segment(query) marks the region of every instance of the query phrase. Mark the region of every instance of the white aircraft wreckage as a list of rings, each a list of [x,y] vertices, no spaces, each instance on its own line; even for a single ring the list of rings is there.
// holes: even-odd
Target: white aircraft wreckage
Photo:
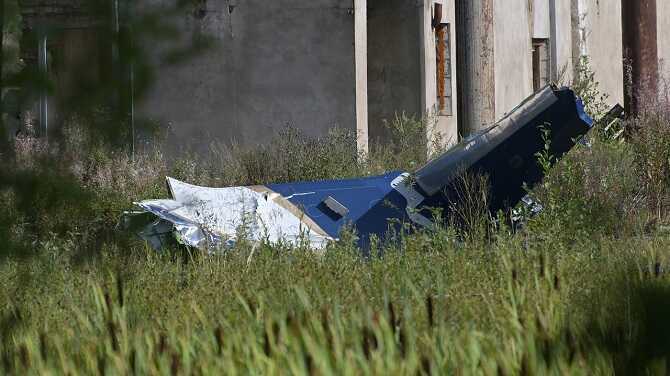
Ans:
[[[329,241],[336,240],[345,226],[352,226],[357,232],[359,245],[365,254],[372,236],[382,240],[393,230],[399,230],[403,223],[410,223],[418,227],[431,227],[433,208],[441,209],[444,220],[449,220],[454,200],[458,199],[457,177],[462,173],[487,175],[490,188],[489,210],[493,213],[512,208],[525,198],[527,191],[542,180],[544,172],[536,160],[536,154],[544,150],[547,143],[542,130],[550,132],[549,150],[554,162],[570,150],[593,126],[593,120],[586,114],[581,100],[569,89],[548,86],[527,99],[504,118],[487,130],[468,139],[412,174],[396,171],[377,176],[338,180],[298,182],[245,187],[215,188],[197,187],[167,177],[171,199],[149,200],[137,203],[143,214],[153,219],[139,234],[153,246],[160,249],[169,238],[176,238],[181,244],[207,251],[232,247],[241,236],[253,241],[266,241],[272,243],[305,244],[315,249],[323,249]]]

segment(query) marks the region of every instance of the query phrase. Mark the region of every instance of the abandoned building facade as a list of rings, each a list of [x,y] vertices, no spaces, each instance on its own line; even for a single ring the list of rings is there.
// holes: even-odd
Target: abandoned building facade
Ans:
[[[207,37],[214,42],[200,54],[177,64],[160,64],[161,43],[142,46],[156,61],[155,80],[144,99],[132,104],[137,114],[168,125],[177,139],[204,146],[213,140],[251,144],[267,141],[277,129],[291,124],[311,136],[324,135],[334,126],[356,131],[359,149],[365,151],[374,140],[385,138],[384,123],[400,113],[427,118],[430,140],[438,136],[444,143],[452,143],[497,121],[529,95],[549,83],[570,83],[578,63],[587,58],[603,93],[611,104],[626,102],[629,107],[636,105],[625,93],[635,92],[636,99],[643,95],[639,87],[654,87],[665,61],[670,59],[670,5],[660,0],[271,0],[196,0],[172,22],[186,41]],[[91,52],[96,48],[92,30],[100,26],[78,13],[62,19],[60,41],[46,41],[44,49],[60,49],[66,60],[83,56],[88,60],[108,55]],[[44,21],[74,10],[65,0],[51,1],[48,8],[36,0],[27,2],[23,10],[26,28],[35,29]],[[146,0],[145,9],[166,9],[175,6],[175,0]],[[78,80],[82,70],[59,74],[59,81]]]

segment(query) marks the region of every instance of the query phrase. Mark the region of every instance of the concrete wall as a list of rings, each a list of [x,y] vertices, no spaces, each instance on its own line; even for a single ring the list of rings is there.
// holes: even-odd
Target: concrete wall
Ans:
[[[600,91],[609,95],[608,104],[623,103],[623,53],[621,0],[610,0],[606,2],[601,0],[579,0],[585,7],[584,11],[586,15],[586,43],[585,50],[590,59],[591,67],[595,73],[595,78],[600,84]]]
[[[494,26],[495,86],[495,117],[497,121],[532,93],[532,62],[531,43],[532,21],[528,0],[494,0],[495,18]]]
[[[532,17],[533,15],[532,34],[532,38],[540,38],[549,39],[551,36],[551,21],[550,12],[551,2],[546,0],[533,0]]]
[[[573,65],[572,62],[572,31],[571,8],[571,0],[548,0],[554,4],[550,9],[550,15],[553,10],[553,17],[550,17],[554,20],[552,40],[552,62],[553,66],[552,79],[562,85],[568,85],[572,80]]]
[[[496,1],[500,3],[499,8],[505,4],[500,0],[476,0],[474,1],[458,1],[454,4],[456,8],[457,40],[457,84],[458,88],[457,99],[458,122],[459,132],[464,136],[483,130],[495,121],[496,113],[496,64],[495,57],[496,29],[493,24],[496,17],[495,8]]]
[[[367,57],[368,50],[367,43],[367,0],[354,0],[354,9],[355,23],[354,28],[355,70],[355,114],[358,152],[364,154],[369,153],[369,127],[368,123],[369,119],[368,102],[368,81],[367,68],[368,64]]]
[[[457,87],[457,50],[456,29],[457,31],[455,8],[455,0],[422,0],[424,5],[420,8],[421,20],[421,54],[422,94],[421,102],[426,116],[428,128],[428,140],[430,148],[437,146],[446,147],[457,143],[459,139],[458,126]],[[438,111],[437,88],[436,32],[432,25],[436,3],[442,4],[442,21],[450,24],[450,33],[449,38],[451,45],[451,70],[452,84],[450,89],[452,94],[452,115],[440,115]],[[437,140],[442,141],[442,145],[435,145]]]
[[[176,66],[160,66],[156,72],[159,81],[140,108],[141,114],[170,124],[175,143],[192,143],[201,150],[213,140],[251,144],[267,141],[277,129],[287,124],[301,128],[309,135],[325,134],[334,125],[356,130],[356,78],[354,52],[354,12],[351,0],[244,0],[210,0],[203,2],[203,8],[175,19],[185,41],[206,37],[214,38],[215,46],[202,55]],[[166,7],[173,6],[174,0],[150,0],[148,6]],[[156,60],[163,59],[155,46],[147,46],[155,51]]]
[[[395,115],[404,112],[411,116],[422,116],[421,98],[420,39],[420,14],[417,10],[415,0],[367,0],[367,8],[368,84],[369,140],[384,139],[387,135],[383,121],[392,121]]]
[[[670,79],[670,2],[666,0],[660,0],[656,2],[657,10],[657,31],[658,35],[657,39],[658,47],[659,67],[660,73],[662,76]]]
[[[457,68],[457,50],[459,47],[457,42],[456,33],[457,28],[455,2],[456,0],[444,0],[443,11],[443,19],[450,23],[450,33],[449,38],[451,42],[451,71],[452,83],[451,87],[452,99],[452,107],[453,111],[451,116],[439,116],[437,120],[437,127],[441,133],[442,139],[447,145],[453,145],[459,141],[458,126],[457,95],[457,83],[458,79]]]

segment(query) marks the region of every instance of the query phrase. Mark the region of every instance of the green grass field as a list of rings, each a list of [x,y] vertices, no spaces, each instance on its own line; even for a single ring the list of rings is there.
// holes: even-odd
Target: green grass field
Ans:
[[[354,245],[355,233],[347,233],[322,254],[305,249],[243,243],[222,255],[209,256],[177,249],[156,253],[131,235],[114,229],[122,210],[130,209],[134,200],[165,197],[164,176],[169,175],[197,184],[220,186],[372,174],[393,168],[412,170],[425,162],[426,149],[406,147],[421,136],[421,124],[401,118],[393,128],[396,142],[376,150],[365,160],[355,155],[352,136],[339,131],[324,139],[310,139],[286,129],[271,145],[253,151],[237,148],[215,149],[207,159],[186,158],[168,163],[159,153],[147,151],[133,159],[95,143],[82,132],[67,133],[56,154],[29,141],[17,146],[12,167],[0,173],[0,287],[0,372],[4,374],[345,374],[482,374],[486,375],[579,374],[667,374],[670,370],[670,259],[667,209],[670,202],[670,129],[667,116],[654,113],[630,124],[640,129],[623,143],[601,139],[594,133],[592,147],[580,146],[554,168],[545,183],[533,191],[546,210],[517,232],[485,216],[478,206],[466,208],[468,226],[400,234],[391,243],[374,245],[375,257],[363,260]]]

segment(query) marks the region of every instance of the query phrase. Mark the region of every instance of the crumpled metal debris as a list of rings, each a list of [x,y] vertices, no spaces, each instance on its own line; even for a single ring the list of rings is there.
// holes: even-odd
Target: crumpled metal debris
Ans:
[[[209,251],[230,247],[243,237],[256,242],[303,244],[320,250],[337,238],[345,227],[353,227],[357,233],[359,245],[365,255],[373,238],[384,241],[405,230],[407,222],[417,227],[431,227],[434,209],[441,210],[444,221],[451,219],[453,203],[459,199],[458,177],[465,173],[486,175],[490,190],[488,209],[492,212],[514,208],[527,194],[527,190],[542,180],[545,170],[536,162],[536,153],[545,150],[547,128],[551,137],[549,151],[554,162],[570,150],[593,126],[593,120],[585,113],[582,101],[569,89],[548,86],[527,99],[500,121],[485,131],[466,140],[413,174],[395,170],[383,175],[353,179],[277,184],[249,187],[211,188],[193,186],[167,177],[172,199],[142,201],[136,204],[142,211],[153,215],[156,220],[142,230],[142,236],[155,246],[162,247],[166,229],[170,228],[181,244]],[[529,201],[532,213],[542,208]]]
[[[145,212],[153,214],[161,220],[143,229],[140,235],[157,248],[163,247],[164,241],[157,239],[165,234],[166,223],[170,224],[171,230],[179,243],[200,249],[211,250],[217,248],[234,246],[239,237],[243,237],[249,241],[276,243],[283,241],[293,245],[304,244],[314,248],[323,248],[331,238],[303,215],[295,215],[298,211],[293,205],[281,196],[262,187],[207,188],[192,185],[167,177],[167,183],[173,199],[146,200],[135,204]]]

